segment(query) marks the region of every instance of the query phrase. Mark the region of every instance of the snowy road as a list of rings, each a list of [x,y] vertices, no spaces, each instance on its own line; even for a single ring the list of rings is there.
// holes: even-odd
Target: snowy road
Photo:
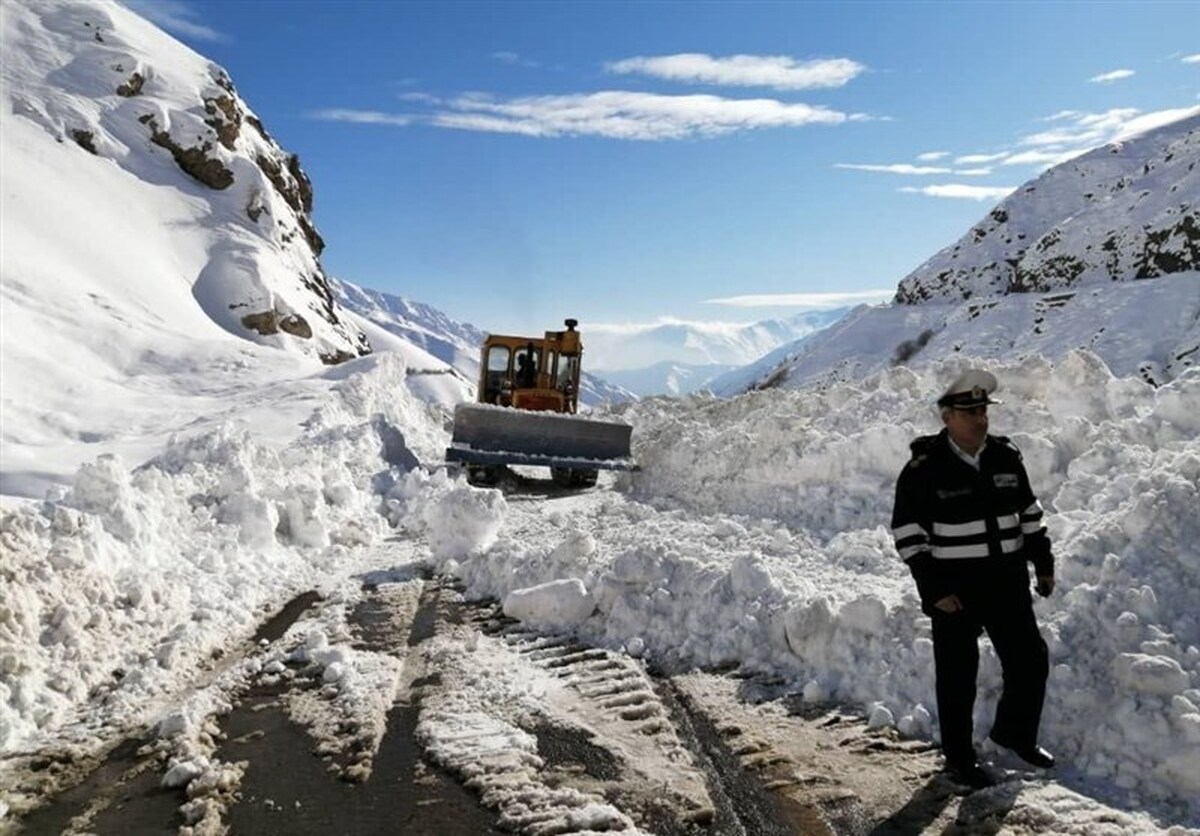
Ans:
[[[435,832],[440,834],[638,832],[663,834],[1106,833],[1154,832],[1146,822],[1071,791],[1045,777],[994,764],[1000,785],[974,794],[944,778],[935,747],[920,739],[903,739],[893,726],[873,727],[855,711],[806,697],[784,676],[725,665],[708,670],[646,662],[593,636],[538,629],[505,616],[496,600],[466,601],[450,582],[428,574],[433,559],[421,542],[398,537],[364,563],[331,595],[301,594],[237,653],[218,660],[178,701],[177,732],[105,743],[106,757],[62,759],[50,751],[25,755],[21,768],[7,772],[32,803],[49,802],[18,821],[17,833],[158,833],[186,826],[191,833],[329,833]],[[675,528],[674,543],[700,549],[698,538],[745,521],[661,514],[605,489],[572,493],[523,479],[507,485],[508,513],[498,546],[561,541],[563,526],[603,547],[634,536],[615,520],[634,518],[641,529]]]

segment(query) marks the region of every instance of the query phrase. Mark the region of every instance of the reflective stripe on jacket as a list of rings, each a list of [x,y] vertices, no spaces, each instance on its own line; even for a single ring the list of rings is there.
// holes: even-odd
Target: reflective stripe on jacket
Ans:
[[[1018,449],[1006,437],[988,436],[978,471],[954,454],[945,429],[938,435],[918,438],[912,445],[913,457],[899,476],[891,528],[898,552],[914,572],[923,601],[929,604],[952,592],[949,578],[961,578],[972,560],[1033,560],[1039,574],[1053,574],[1053,564],[1041,506],[1033,493]]]

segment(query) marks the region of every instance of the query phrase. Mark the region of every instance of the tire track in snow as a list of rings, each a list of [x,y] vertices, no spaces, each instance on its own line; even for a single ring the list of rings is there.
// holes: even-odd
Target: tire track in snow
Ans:
[[[380,832],[434,832],[451,836],[499,833],[494,819],[467,790],[428,764],[414,737],[426,689],[437,684],[421,662],[422,644],[433,633],[441,587],[420,578],[385,574],[366,578],[365,595],[347,616],[354,652],[378,654],[399,661],[400,672],[391,706],[382,716],[371,712],[336,723],[336,710],[321,719],[319,676],[307,692],[303,687],[290,694],[287,711],[268,690],[252,696],[229,718],[226,729],[230,741],[221,757],[251,761],[240,788],[241,801],[228,810],[225,823],[236,833],[281,832],[305,834]],[[322,728],[314,739],[312,726],[306,729],[296,724],[296,703],[303,702]]]
[[[14,766],[5,769],[7,781],[30,802],[30,809],[21,816],[18,826],[23,834],[83,832],[101,834],[120,834],[167,828],[173,820],[176,824],[179,805],[188,799],[181,791],[162,788],[161,782],[170,748],[147,727],[136,731],[141,735],[104,743],[93,738],[82,745],[91,749],[70,748],[42,752],[14,759]],[[212,663],[201,670],[187,692],[194,695],[218,686],[219,681],[260,651],[264,643],[275,641],[309,609],[320,601],[320,595],[310,590],[294,597],[261,624],[251,639],[237,644],[232,653],[214,651]]]
[[[532,836],[544,834],[606,832],[733,835],[744,834],[832,833],[816,809],[788,803],[741,762],[709,720],[667,680],[648,673],[643,663],[624,654],[585,645],[570,635],[542,632],[502,616],[494,604],[467,606],[467,627],[479,627],[479,633],[442,634],[429,649],[427,664],[442,672],[441,693],[428,703],[417,732],[433,756],[482,796],[484,803],[499,810],[501,825]]]

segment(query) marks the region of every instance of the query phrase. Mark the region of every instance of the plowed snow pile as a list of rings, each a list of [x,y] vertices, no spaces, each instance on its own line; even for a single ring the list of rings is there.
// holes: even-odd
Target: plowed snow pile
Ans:
[[[593,510],[517,518],[514,505],[494,547],[442,565],[466,579],[475,593],[503,596],[519,591],[522,602],[553,596],[552,582],[578,578],[597,603],[596,613],[583,620],[556,615],[571,608],[547,603],[540,612],[542,623],[572,626],[598,640],[692,665],[734,663],[793,676],[810,700],[832,698],[857,705],[878,724],[896,723],[904,733],[929,736],[936,714],[929,621],[921,614],[909,574],[893,548],[888,528],[896,476],[907,460],[909,440],[941,427],[932,401],[967,360],[921,370],[893,369],[855,385],[843,384],[820,391],[764,391],[728,401],[701,397],[641,402],[623,414],[635,424],[636,455],[644,470],[625,479],[629,502],[612,497]],[[1063,756],[1062,776],[1138,800],[1186,806],[1200,795],[1200,513],[1200,374],[1192,372],[1158,390],[1134,378],[1115,378],[1093,354],[1076,351],[1054,366],[1039,358],[996,368],[1006,404],[992,409],[992,431],[1016,440],[1045,507],[1058,561],[1059,590],[1036,606],[1054,665],[1042,727],[1045,744]],[[976,736],[986,737],[1000,685],[999,663],[985,641]]]

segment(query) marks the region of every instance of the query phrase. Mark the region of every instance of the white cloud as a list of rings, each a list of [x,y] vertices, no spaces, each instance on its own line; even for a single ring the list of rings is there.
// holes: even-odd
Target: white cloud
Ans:
[[[974,154],[959,156],[955,158],[954,163],[960,165],[985,164],[1004,159],[1008,155],[1008,151],[990,154]]]
[[[1127,69],[1119,69],[1094,76],[1087,80],[1092,83],[1110,83],[1128,78],[1135,75],[1135,71]]]
[[[1125,121],[1109,141],[1119,141],[1169,123],[1194,116],[1200,115],[1200,107],[1170,109],[1143,114]]]
[[[1066,126],[1025,136],[1019,141],[1022,145],[1045,146],[1086,145],[1096,146],[1109,141],[1111,137],[1122,130],[1123,126],[1131,120],[1139,116],[1139,110],[1135,108],[1116,108],[1100,113],[1091,113],[1077,112],[1066,118],[1069,122]]]
[[[849,115],[823,107],[765,99],[731,99],[708,95],[671,96],[628,91],[604,91],[595,93],[527,97],[503,100],[479,94],[464,95],[448,103],[451,109],[433,114],[428,121],[438,127],[520,134],[539,137],[594,136],[633,140],[659,140],[721,135],[744,130],[777,127],[798,127],[811,124],[837,125],[850,119]]]
[[[950,152],[944,151],[937,151],[933,152],[928,152],[917,155],[917,160],[924,162],[931,162],[939,160],[950,155]]]
[[[630,58],[606,64],[607,71],[620,74],[642,74],[673,81],[738,86],[764,86],[784,90],[841,87],[866,70],[864,65],[850,59],[842,58],[801,61],[785,56],[734,55],[727,57],[715,57],[698,52],[662,56]]]
[[[363,124],[381,124],[397,126],[404,126],[413,123],[413,118],[408,116],[382,113],[383,112],[346,109],[326,109],[309,113],[310,118],[326,121],[339,121]]]
[[[952,170],[952,173],[961,176],[986,176],[992,173],[992,167],[980,167],[978,168],[965,168]]]
[[[141,16],[151,21],[165,30],[174,34],[205,41],[221,41],[228,40],[226,36],[206,25],[196,22],[197,12],[185,3],[174,0],[122,0],[123,4]]]
[[[1195,64],[1200,64],[1200,53],[1188,55],[1181,58],[1182,63]]]
[[[833,308],[855,303],[885,301],[895,296],[895,288],[845,292],[815,292],[805,293],[745,295],[702,300],[706,303],[740,307],[798,307],[818,309]]]
[[[942,167],[922,166],[916,166],[909,164],[856,164],[836,163],[835,168],[897,174],[902,175],[926,175],[951,173],[951,169]]]
[[[1004,160],[1002,164],[1006,166],[1015,165],[1040,165],[1044,167],[1052,167],[1087,152],[1088,148],[1078,148],[1070,150],[1052,149],[1033,150],[1015,153]]]
[[[918,193],[933,197],[945,198],[984,200],[996,200],[1004,198],[1014,191],[1016,187],[990,187],[961,184],[944,184],[921,187],[902,187],[900,191],[910,193]]]

